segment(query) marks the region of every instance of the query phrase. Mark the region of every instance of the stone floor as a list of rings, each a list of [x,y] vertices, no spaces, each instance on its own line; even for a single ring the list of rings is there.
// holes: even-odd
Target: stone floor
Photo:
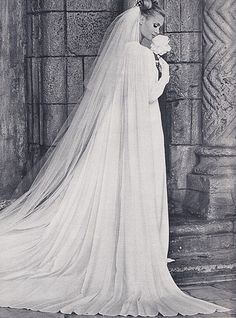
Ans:
[[[183,316],[186,318],[190,317],[193,318],[225,318],[236,317],[236,281],[232,281],[228,282],[218,283],[213,283],[206,285],[193,285],[180,288],[187,293],[193,296],[206,300],[211,301],[218,304],[232,309],[230,312],[222,313],[216,313],[209,315],[203,315],[199,314],[194,316]],[[52,314],[45,313],[35,312],[28,310],[20,310],[5,308],[0,308],[0,318],[75,318],[80,316],[74,315]],[[90,318],[87,316],[83,316],[83,318]],[[184,317],[180,315],[176,317]],[[97,317],[103,317],[98,315]],[[157,317],[162,317],[161,315]]]

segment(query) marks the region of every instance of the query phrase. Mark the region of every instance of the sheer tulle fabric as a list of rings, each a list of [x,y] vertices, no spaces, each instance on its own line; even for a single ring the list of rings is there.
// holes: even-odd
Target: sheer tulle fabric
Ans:
[[[164,143],[160,112],[157,98],[161,95],[163,89],[157,80],[157,72],[152,52],[139,44],[139,8],[133,8],[118,17],[110,30],[87,86],[87,90],[70,125],[60,136],[60,141],[28,191],[3,211],[0,222],[0,305],[18,308],[27,308],[41,311],[86,314],[155,316],[159,313],[165,316],[183,315],[228,310],[223,307],[190,297],[181,291],[173,281],[167,267],[168,239],[168,216]]]

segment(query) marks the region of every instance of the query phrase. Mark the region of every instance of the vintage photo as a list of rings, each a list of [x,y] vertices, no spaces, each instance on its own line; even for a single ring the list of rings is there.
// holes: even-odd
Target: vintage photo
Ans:
[[[235,249],[236,201],[236,2],[232,0],[0,0],[0,250],[0,318],[74,318],[82,316],[131,317],[165,317],[222,318],[236,317],[236,253]]]

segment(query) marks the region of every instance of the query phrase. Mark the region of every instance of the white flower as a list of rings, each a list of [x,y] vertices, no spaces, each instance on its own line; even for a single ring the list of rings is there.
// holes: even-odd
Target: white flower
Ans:
[[[164,35],[158,35],[152,39],[151,50],[156,54],[161,56],[162,55],[170,51],[171,49],[170,45],[169,44],[169,37]]]

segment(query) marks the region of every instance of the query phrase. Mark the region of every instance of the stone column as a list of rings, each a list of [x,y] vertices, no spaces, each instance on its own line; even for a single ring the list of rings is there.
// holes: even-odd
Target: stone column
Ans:
[[[235,40],[236,32],[235,15],[236,3],[232,1],[218,0],[204,0],[203,35],[203,89],[202,112],[202,135],[203,145],[196,148],[196,153],[199,158],[199,163],[188,177],[188,186],[189,190],[186,199],[186,205],[189,211],[201,217],[212,219],[217,218],[223,218],[227,215],[231,215],[235,214],[236,199],[236,54],[236,44]]]
[[[1,0],[0,3],[0,97],[1,95],[0,104],[0,200],[9,198],[16,185],[19,183],[25,168],[27,148],[27,130],[26,115],[27,113],[25,99],[25,65],[24,61],[25,51],[25,0],[16,1],[8,0]]]

